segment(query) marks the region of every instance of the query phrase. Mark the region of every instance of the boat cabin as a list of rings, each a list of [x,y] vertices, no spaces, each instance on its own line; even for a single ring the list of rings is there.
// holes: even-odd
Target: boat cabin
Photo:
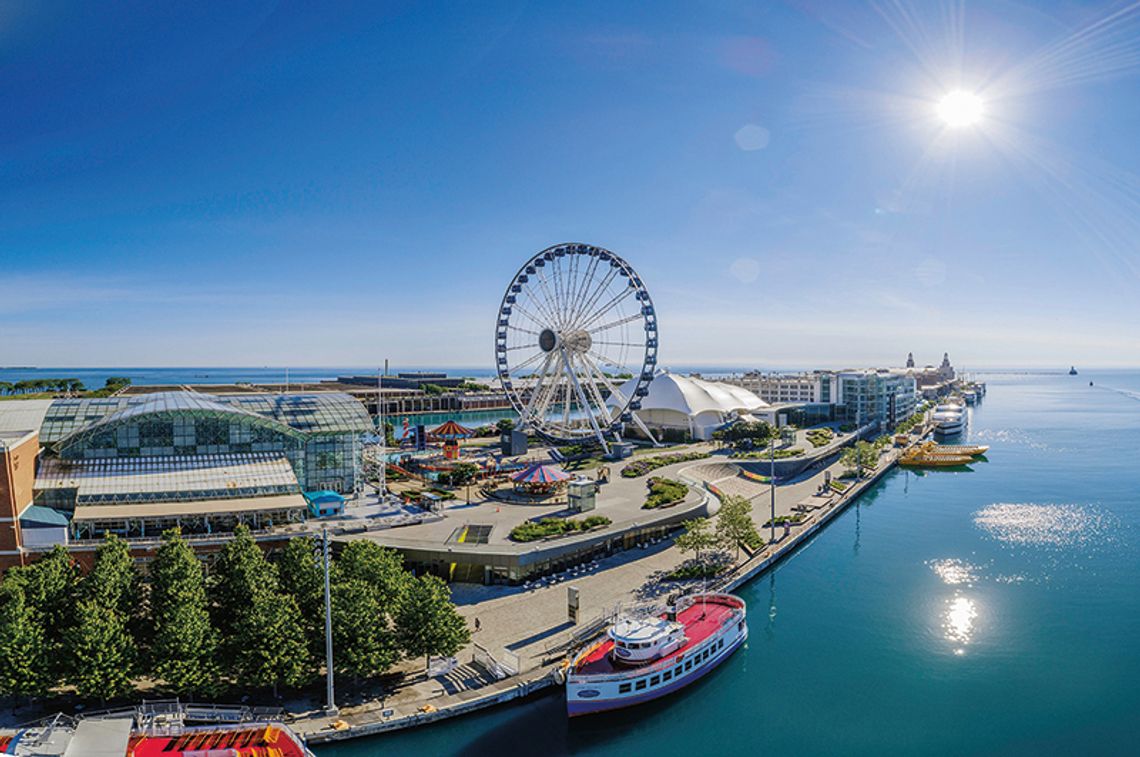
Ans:
[[[686,641],[684,626],[678,622],[659,617],[652,618],[628,618],[618,621],[608,632],[613,641],[613,653],[615,661],[634,665],[654,661],[682,647]]]

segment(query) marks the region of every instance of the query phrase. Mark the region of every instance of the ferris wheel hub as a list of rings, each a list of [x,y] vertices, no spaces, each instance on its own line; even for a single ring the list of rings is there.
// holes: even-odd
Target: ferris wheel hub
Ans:
[[[588,353],[592,345],[592,338],[588,331],[581,329],[564,331],[561,335],[561,342],[569,351],[581,354]]]

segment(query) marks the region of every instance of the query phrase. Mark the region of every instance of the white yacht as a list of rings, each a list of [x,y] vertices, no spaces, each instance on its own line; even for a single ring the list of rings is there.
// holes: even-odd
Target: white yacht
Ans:
[[[936,406],[931,417],[934,427],[934,432],[939,435],[953,435],[963,431],[966,423],[967,413],[964,405],[946,403]]]

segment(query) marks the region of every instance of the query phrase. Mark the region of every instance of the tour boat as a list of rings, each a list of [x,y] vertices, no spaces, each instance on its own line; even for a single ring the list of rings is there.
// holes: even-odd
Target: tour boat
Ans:
[[[567,712],[572,717],[637,705],[665,696],[697,680],[724,660],[747,639],[746,606],[743,600],[731,594],[704,592],[685,596],[678,600],[672,611],[658,617],[640,618],[624,617],[610,627],[603,639],[577,655],[569,666],[566,679]]]

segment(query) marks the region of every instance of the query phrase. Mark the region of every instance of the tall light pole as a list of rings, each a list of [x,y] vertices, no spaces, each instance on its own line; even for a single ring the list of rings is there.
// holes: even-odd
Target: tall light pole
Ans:
[[[323,545],[322,549],[323,555],[325,618],[327,685],[327,695],[326,714],[334,716],[340,712],[335,704],[333,647],[332,636],[330,570],[330,557],[327,525],[322,528]]]
[[[378,485],[378,502],[383,503],[384,499],[386,479],[386,429],[383,409],[382,382],[383,372],[378,368],[377,397],[377,413],[379,436],[380,434]]]
[[[775,437],[774,434],[770,439],[770,484],[771,506],[771,514],[770,523],[771,531],[770,542],[775,542],[775,503],[776,499],[775,490],[775,459],[774,455]]]

